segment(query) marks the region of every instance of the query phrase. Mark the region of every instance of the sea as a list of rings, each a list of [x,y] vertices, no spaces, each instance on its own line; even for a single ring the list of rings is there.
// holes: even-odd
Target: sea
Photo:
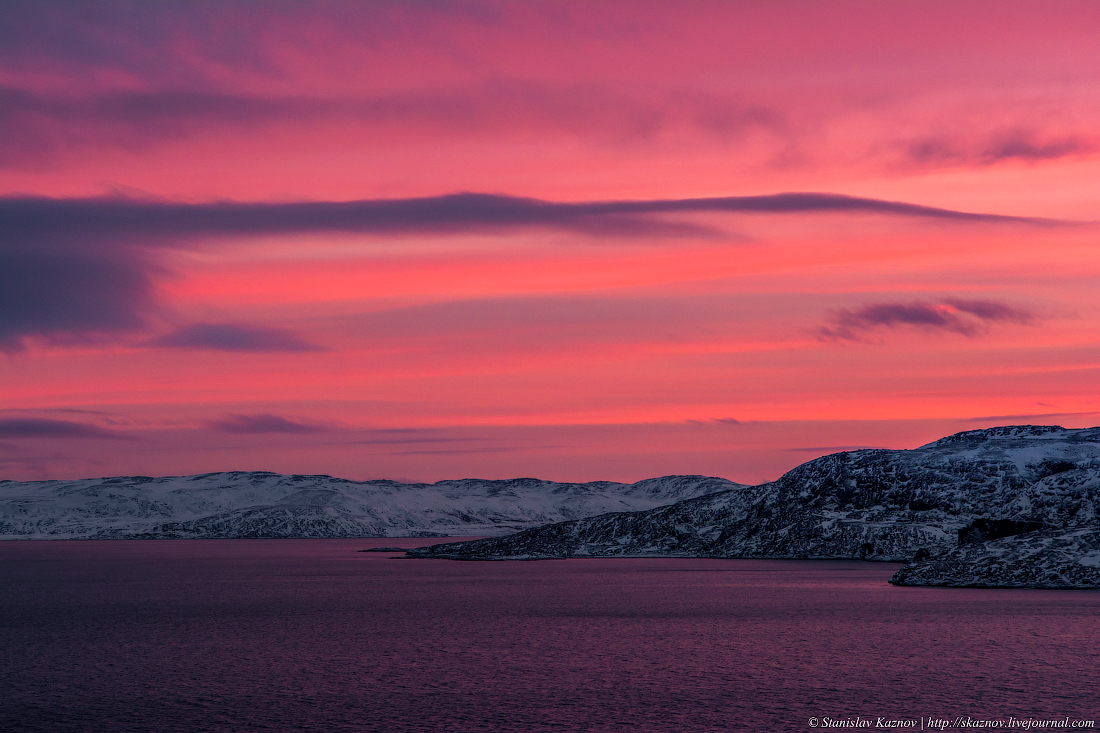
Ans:
[[[61,733],[306,731],[313,732],[489,731],[586,732],[810,731],[824,728],[938,730],[975,727],[1031,730],[1026,721],[1067,721],[1066,728],[1100,719],[1100,593],[1087,591],[995,590],[893,587],[886,582],[898,564],[830,561],[683,559],[589,559],[489,562],[405,559],[399,552],[359,552],[371,548],[424,546],[441,540],[391,539],[348,540],[208,540],[0,542],[0,731]]]

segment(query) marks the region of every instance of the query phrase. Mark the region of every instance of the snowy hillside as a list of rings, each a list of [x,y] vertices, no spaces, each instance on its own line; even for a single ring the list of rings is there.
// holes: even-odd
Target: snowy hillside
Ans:
[[[913,563],[898,571],[889,581],[894,584],[911,586],[928,585],[965,587],[1084,588],[1100,588],[1100,527],[1041,530],[975,544],[961,545],[942,556]]]
[[[956,550],[961,537],[975,537],[986,524],[1001,533],[1097,527],[1100,502],[1100,427],[1076,430],[1045,426],[1017,426],[962,432],[914,450],[864,450],[828,455],[795,468],[776,481],[756,487],[740,487],[640,513],[616,513],[547,526],[505,537],[454,545],[441,545],[410,553],[414,556],[476,559],[605,556],[641,556],[851,558],[908,562],[916,557],[940,557]],[[991,535],[978,540],[1000,539]]]
[[[265,472],[229,472],[180,477],[137,477],[29,482],[0,481],[0,539],[336,537],[478,535],[495,536],[540,525],[615,511],[645,510],[679,500],[740,486],[724,479],[695,476],[678,476],[650,479],[633,484],[602,482],[575,484],[526,479],[495,481],[470,479],[424,484],[405,484],[383,480],[359,482],[325,476],[288,476]]]

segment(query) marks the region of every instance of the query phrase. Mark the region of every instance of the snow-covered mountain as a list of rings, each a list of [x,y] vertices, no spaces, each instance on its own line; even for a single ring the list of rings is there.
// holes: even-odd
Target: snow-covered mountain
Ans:
[[[989,550],[1007,558],[1015,544],[1004,536],[1028,537],[1028,531],[1100,528],[1100,428],[1072,430],[1054,426],[1012,426],[963,432],[913,450],[864,450],[827,455],[799,466],[776,481],[756,487],[738,487],[643,512],[608,514],[541,527],[509,536],[454,545],[440,545],[411,552],[410,556],[485,559],[614,556],[661,556],[795,558],[853,558],[909,562],[919,557],[931,562],[954,553],[952,562],[967,564],[969,555],[959,555],[959,542],[982,546],[1000,540],[1004,548]],[[1061,555],[1048,554],[1044,567],[1048,574]],[[1081,549],[1091,540],[1074,540]],[[1081,574],[1074,568],[1065,569],[1075,577]]]
[[[964,587],[1031,588],[1100,588],[1100,528],[1094,527],[1067,529],[1046,529],[973,544],[962,544],[943,555],[912,563],[898,571],[889,581],[894,584],[914,586],[927,585]]]
[[[837,453],[805,463],[773,482],[754,487],[702,476],[671,476],[627,484],[600,482],[575,484],[526,479],[491,481],[471,479],[424,484],[404,484],[385,480],[358,482],[324,476],[287,476],[264,472],[236,472],[160,478],[137,477],[31,482],[0,481],[0,539],[347,537],[488,535],[490,539],[411,550],[412,557],[467,559],[639,556],[848,558],[911,562],[890,581],[902,585],[949,585],[1015,587],[1100,587],[1100,427],[1075,430],[1051,426],[1014,426],[962,432],[914,450],[867,450]]]
[[[559,483],[528,478],[498,481],[467,479],[425,484],[406,484],[384,480],[358,482],[326,476],[289,476],[266,472],[228,472],[179,477],[134,477],[30,482],[0,481],[0,539],[214,538],[351,537],[477,535],[494,536],[551,523],[615,511],[645,510],[686,498],[741,487],[725,479],[696,476],[672,476],[625,484],[611,482]]]

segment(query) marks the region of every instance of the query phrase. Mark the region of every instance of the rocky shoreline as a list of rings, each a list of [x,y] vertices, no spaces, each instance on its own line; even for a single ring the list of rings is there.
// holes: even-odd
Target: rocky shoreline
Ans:
[[[931,586],[997,588],[1100,589],[1100,528],[1084,528],[1072,530],[1043,530],[977,544],[963,545],[942,556],[914,562],[899,570],[890,580],[892,584],[903,586]]]
[[[1056,426],[1009,426],[958,433],[914,450],[864,450],[832,454],[801,465],[770,484],[732,489],[643,512],[614,513],[544,526],[505,536],[457,544],[444,544],[408,551],[408,557],[466,560],[505,560],[590,557],[667,557],[857,559],[910,563],[889,581],[897,585],[1005,588],[1100,588],[1100,428],[1067,429]]]

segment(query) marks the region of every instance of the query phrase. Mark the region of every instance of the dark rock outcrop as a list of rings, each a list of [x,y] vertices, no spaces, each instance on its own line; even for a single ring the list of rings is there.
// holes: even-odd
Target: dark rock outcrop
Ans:
[[[1002,519],[978,518],[969,525],[959,530],[958,535],[958,545],[979,544],[988,541],[1035,531],[1043,528],[1043,523],[1035,521]]]

